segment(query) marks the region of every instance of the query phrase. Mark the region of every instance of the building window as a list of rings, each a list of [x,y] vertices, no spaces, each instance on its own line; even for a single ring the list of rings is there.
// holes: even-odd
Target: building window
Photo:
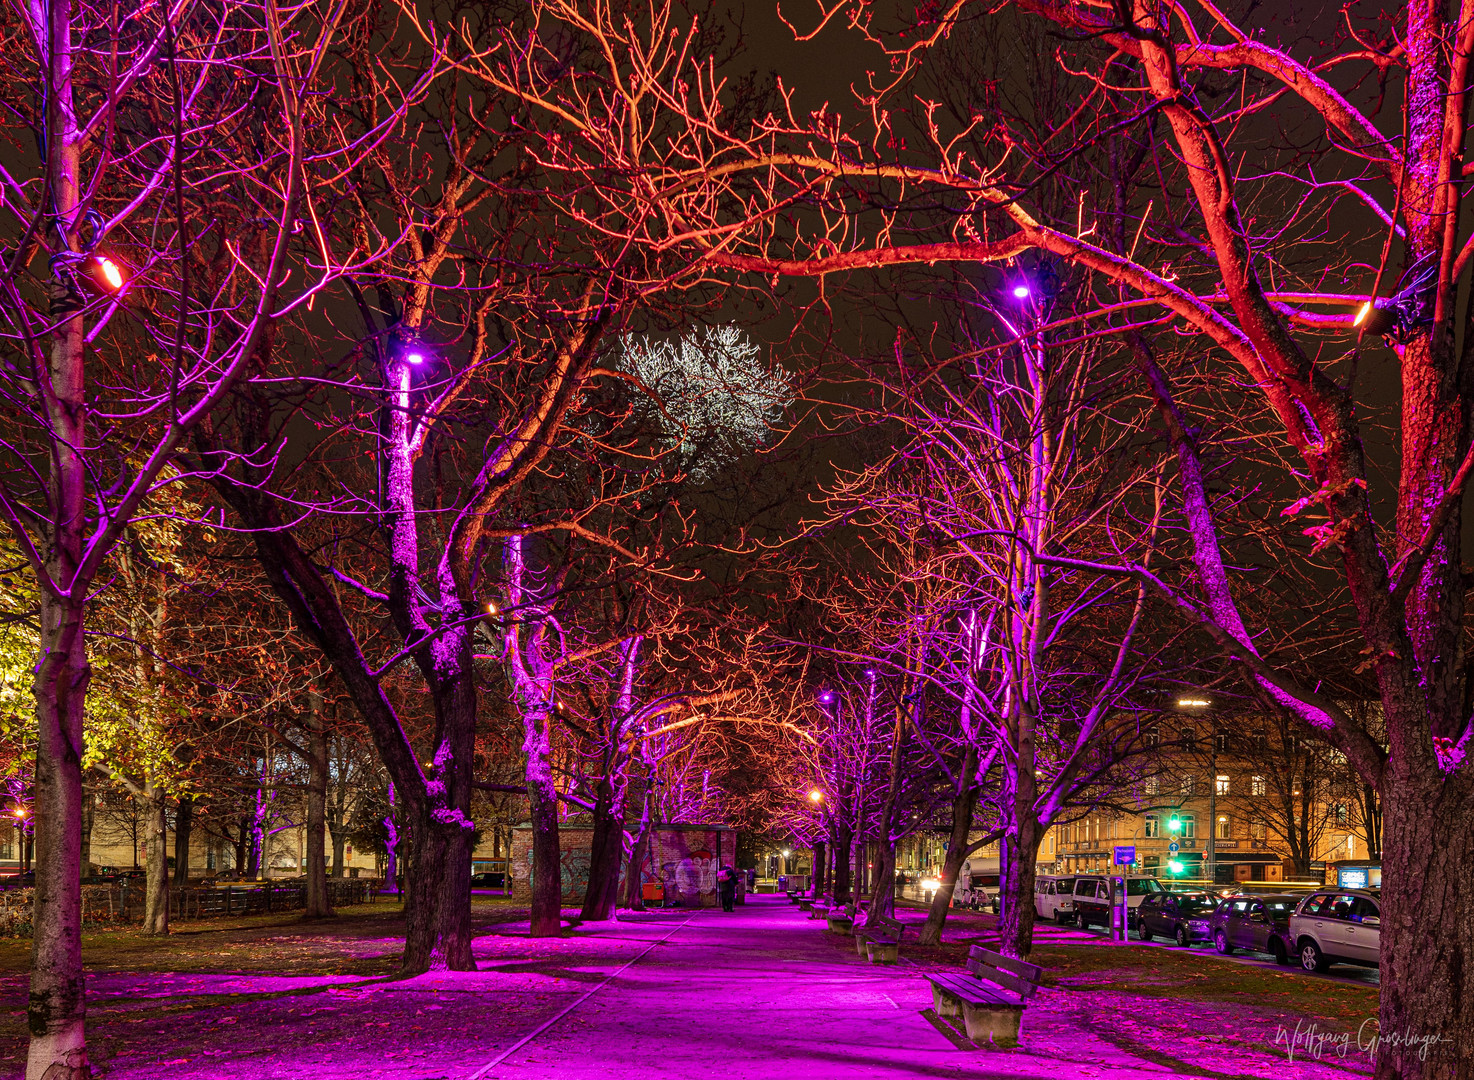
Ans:
[[[1335,819],[1337,823],[1344,824],[1348,821],[1348,810],[1346,802],[1335,803]]]
[[[1157,747],[1160,742],[1160,733],[1158,728],[1154,726],[1146,729],[1143,733],[1143,740],[1146,747]]]
[[[1214,743],[1215,751],[1219,753],[1225,753],[1229,750],[1228,739],[1228,734],[1225,732],[1215,732],[1214,737]]]
[[[1254,737],[1255,750],[1262,754],[1267,752],[1268,748],[1268,738],[1266,732],[1260,731]]]
[[[1215,776],[1215,791],[1216,795],[1228,795],[1230,788],[1230,781],[1229,776],[1220,774]]]
[[[1264,777],[1256,775],[1251,777],[1251,795],[1262,796],[1266,794],[1266,782]]]
[[[1232,840],[1232,834],[1231,822],[1228,816],[1220,815],[1217,820],[1217,826],[1215,835],[1216,839],[1225,840]]]
[[[1155,775],[1146,778],[1143,784],[1143,793],[1147,796],[1154,797],[1159,794],[1160,786],[1160,778]]]
[[[1261,842],[1265,841],[1267,836],[1267,831],[1265,823],[1261,822],[1253,822],[1250,827],[1250,833],[1251,839]]]
[[[1179,829],[1177,834],[1184,839],[1191,839],[1195,838],[1195,815],[1191,814],[1178,814],[1179,825]]]
[[[1181,780],[1180,789],[1182,797],[1186,798],[1194,796],[1196,787],[1195,782],[1195,776],[1191,775],[1186,775]]]
[[[1147,838],[1158,838],[1161,834],[1161,825],[1159,816],[1155,814],[1150,814],[1145,816],[1143,834]]]
[[[15,851],[15,845],[10,841],[0,841],[0,860],[13,860],[16,858]]]

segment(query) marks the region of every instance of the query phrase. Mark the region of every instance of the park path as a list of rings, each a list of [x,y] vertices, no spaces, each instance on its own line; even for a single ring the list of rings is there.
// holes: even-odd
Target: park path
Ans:
[[[828,1080],[905,1077],[1029,1078],[1060,1080],[1153,1076],[1316,1077],[1346,1073],[1311,1065],[1291,1065],[1262,1053],[1217,1060],[1201,1074],[1132,1054],[1095,1036],[1076,1006],[1057,1000],[1077,997],[1044,989],[1023,1018],[1023,1047],[1014,1051],[979,1050],[940,1028],[930,1015],[931,993],[920,968],[907,964],[884,968],[856,958],[848,938],[837,939],[779,897],[754,896],[733,914],[705,910],[673,919],[671,932],[571,1011],[522,1044],[492,1056],[473,1080],[682,1080],[710,1076],[731,1080]]]
[[[1347,1080],[1345,1068],[1286,1058],[1272,1046],[1273,1030],[1253,1008],[1231,1013],[1190,1002],[1116,993],[1086,985],[1042,988],[1024,1015],[1020,1048],[1010,1051],[974,1048],[930,1014],[930,992],[921,967],[909,961],[883,968],[856,958],[850,938],[831,934],[780,896],[753,896],[733,914],[710,910],[652,913],[640,918],[580,926],[560,938],[531,939],[526,922],[496,924],[474,940],[477,972],[434,972],[411,979],[358,979],[341,975],[305,976],[238,970],[218,973],[146,971],[97,972],[88,982],[95,1057],[110,1080],[697,1080],[834,1080],[917,1077],[1017,1080],[1120,1080],[1158,1077],[1202,1077],[1206,1080]],[[1165,1007],[1185,1023],[1164,1028],[1146,1014]],[[17,982],[5,1002],[18,1017],[25,988]],[[363,941],[364,948],[395,951],[396,937]],[[978,927],[958,925],[953,932],[975,938]]]

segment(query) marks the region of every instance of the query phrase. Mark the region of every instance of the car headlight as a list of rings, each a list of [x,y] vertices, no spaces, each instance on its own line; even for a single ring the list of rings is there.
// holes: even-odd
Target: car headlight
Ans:
[[[929,878],[920,880],[920,886],[923,891],[934,891],[939,888],[940,883],[937,879]]]

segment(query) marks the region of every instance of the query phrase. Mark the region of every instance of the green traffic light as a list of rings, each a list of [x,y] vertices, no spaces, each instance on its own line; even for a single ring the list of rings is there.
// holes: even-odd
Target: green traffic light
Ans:
[[[1182,827],[1181,820],[1175,815],[1169,820],[1169,830],[1174,833],[1180,832]]]
[[[1168,864],[1169,871],[1174,874],[1181,874],[1184,868],[1183,864],[1179,861],[1175,860],[1171,860]]]

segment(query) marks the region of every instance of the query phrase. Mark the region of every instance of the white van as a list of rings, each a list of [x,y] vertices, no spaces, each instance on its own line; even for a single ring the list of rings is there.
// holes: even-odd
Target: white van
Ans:
[[[1034,902],[1037,919],[1050,919],[1058,923],[1068,923],[1074,920],[1074,906],[1073,895],[1074,877],[1036,875]]]
[[[974,910],[990,909],[995,915],[999,909],[1000,873],[997,860],[985,861],[966,860],[959,872],[953,895],[953,907],[969,907]]]

